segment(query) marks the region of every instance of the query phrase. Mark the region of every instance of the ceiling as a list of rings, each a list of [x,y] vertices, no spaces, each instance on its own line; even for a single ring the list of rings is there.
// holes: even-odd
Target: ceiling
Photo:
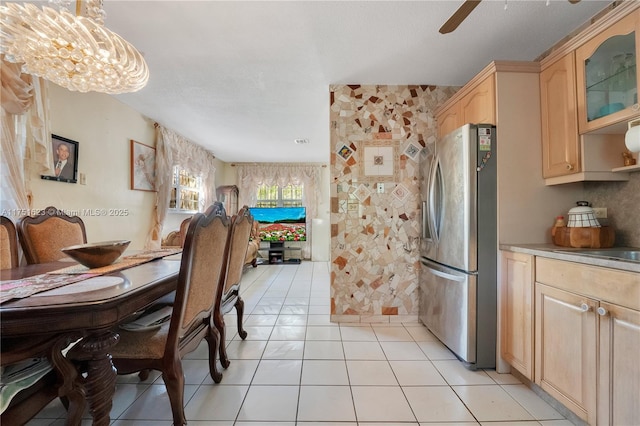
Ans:
[[[565,0],[513,0],[503,1],[484,0],[453,33],[442,35],[437,30],[461,4],[462,0],[434,1],[165,1],[105,0],[104,7],[107,16],[104,24],[142,51],[150,69],[150,82],[140,92],[115,96],[123,103],[213,152],[216,157],[226,162],[299,162],[326,163],[329,159],[329,85],[334,84],[418,84],[462,86],[492,60],[532,60],[607,6],[609,1],[583,0],[574,5]],[[294,139],[309,139],[309,144],[295,144]]]

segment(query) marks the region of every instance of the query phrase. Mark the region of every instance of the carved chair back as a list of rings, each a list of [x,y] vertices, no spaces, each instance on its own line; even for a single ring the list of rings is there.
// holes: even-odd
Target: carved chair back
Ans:
[[[238,333],[241,338],[245,339],[247,334],[243,327],[243,320],[244,302],[240,296],[240,284],[248,247],[249,238],[251,234],[254,220],[247,206],[243,206],[238,213],[232,217],[231,224],[231,231],[229,247],[229,252],[224,280],[214,315],[214,320],[217,328],[221,335],[220,356],[221,363],[226,369],[230,364],[226,352],[225,329],[224,315],[231,311],[234,307],[236,308]]]
[[[87,243],[85,226],[81,218],[77,216],[70,216],[51,205],[38,215],[22,217],[18,222],[18,236],[28,264],[46,263],[58,260],[67,256],[60,250],[68,246]]]
[[[18,259],[18,242],[16,228],[13,222],[8,217],[0,216],[0,269],[9,269],[18,267],[19,260]]]
[[[222,378],[222,374],[218,371],[217,360],[220,343],[220,336],[213,322],[213,312],[221,290],[220,286],[226,265],[230,226],[222,203],[216,202],[203,214],[198,212],[190,221],[186,235],[174,303],[170,321],[157,330],[143,333],[120,330],[120,342],[112,349],[113,362],[119,374],[128,374],[149,369],[161,370],[172,408],[174,425],[186,425],[184,410],[184,374],[181,360],[183,356],[196,349],[202,340],[206,338],[209,349],[209,365],[210,375],[217,384]]]

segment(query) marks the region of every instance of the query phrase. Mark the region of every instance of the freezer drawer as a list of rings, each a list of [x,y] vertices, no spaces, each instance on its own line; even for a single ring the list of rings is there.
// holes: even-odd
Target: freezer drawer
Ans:
[[[435,336],[465,362],[472,364],[476,363],[476,328],[477,276],[473,274],[467,274],[438,264],[423,258],[422,261],[420,281],[420,319]]]

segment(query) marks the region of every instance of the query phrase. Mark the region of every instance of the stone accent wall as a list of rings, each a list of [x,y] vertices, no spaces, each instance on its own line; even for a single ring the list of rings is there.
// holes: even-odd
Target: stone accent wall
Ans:
[[[435,142],[437,132],[433,110],[454,93],[457,88],[429,86],[345,85],[332,85],[330,89],[331,163],[331,311],[333,321],[370,321],[417,320],[418,310],[419,237],[421,231],[419,185],[419,161],[422,148]]]

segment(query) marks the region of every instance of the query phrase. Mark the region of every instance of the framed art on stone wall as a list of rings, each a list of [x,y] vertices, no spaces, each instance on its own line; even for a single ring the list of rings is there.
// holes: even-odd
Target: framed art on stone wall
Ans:
[[[360,180],[368,183],[383,182],[394,182],[398,181],[398,142],[391,140],[376,140],[372,141],[363,141],[360,151]]]

